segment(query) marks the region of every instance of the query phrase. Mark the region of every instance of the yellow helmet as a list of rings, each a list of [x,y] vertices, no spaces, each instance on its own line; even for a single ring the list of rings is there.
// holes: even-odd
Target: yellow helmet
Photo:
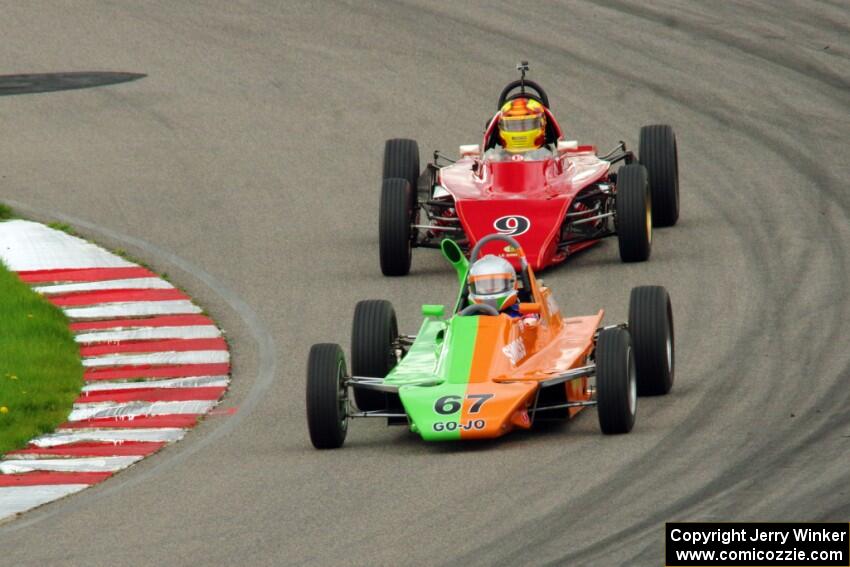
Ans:
[[[524,152],[540,148],[545,142],[546,115],[543,109],[543,105],[535,100],[526,98],[517,98],[504,104],[500,110],[499,125],[499,138],[506,151],[514,153]]]

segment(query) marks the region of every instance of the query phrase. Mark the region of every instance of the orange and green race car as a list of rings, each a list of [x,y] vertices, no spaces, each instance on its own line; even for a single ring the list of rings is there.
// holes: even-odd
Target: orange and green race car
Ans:
[[[602,327],[603,309],[591,316],[563,317],[550,289],[536,279],[518,243],[510,237],[496,234],[480,239],[469,259],[474,262],[483,246],[501,238],[519,266],[518,291],[522,317],[512,317],[486,305],[468,303],[468,261],[456,243],[446,239],[442,244],[443,254],[455,268],[461,288],[451,316],[445,318],[443,305],[423,305],[422,312],[425,318],[417,336],[399,335],[393,306],[382,300],[359,301],[355,310],[351,343],[351,375],[339,344],[315,344],[311,349],[308,362],[306,397],[308,429],[315,448],[338,448],[343,444],[351,418],[383,418],[390,424],[406,425],[426,441],[440,441],[497,438],[515,429],[529,429],[538,421],[570,419],[587,406],[596,406],[603,434],[628,433],[634,425],[638,395],[662,395],[671,391],[674,375],[674,342],[672,308],[667,291],[661,286],[640,286],[631,290],[628,323]]]

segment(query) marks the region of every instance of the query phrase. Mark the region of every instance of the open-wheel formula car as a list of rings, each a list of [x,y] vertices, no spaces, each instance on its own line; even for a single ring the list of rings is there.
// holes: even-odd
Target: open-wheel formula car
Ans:
[[[351,374],[348,370],[343,351],[337,344],[316,344],[310,350],[307,374],[306,402],[309,433],[315,448],[337,448],[343,444],[351,418],[380,418],[392,425],[406,425],[426,441],[496,438],[517,428],[528,429],[541,420],[568,420],[585,407],[596,405],[602,432],[610,434],[630,432],[634,423],[638,395],[664,395],[671,389],[674,377],[674,343],[672,309],[667,292],[660,286],[635,287],[631,292],[628,324],[601,326],[604,310],[588,316],[564,318],[550,290],[535,278],[518,242],[509,236],[491,235],[480,240],[470,256],[474,262],[486,245],[497,242],[515,247],[521,266],[518,281],[521,317],[512,317],[488,305],[468,302],[469,263],[454,240],[445,239],[441,250],[457,271],[460,289],[452,314],[446,319],[442,305],[425,305],[422,309],[424,320],[416,337],[399,334],[393,306],[382,300],[363,300],[356,305],[351,341]]]
[[[488,121],[481,144],[460,146],[460,158],[453,162],[435,151],[433,161],[420,173],[418,142],[410,139],[391,139],[385,143],[379,224],[379,248],[382,273],[392,276],[406,275],[410,269],[413,247],[438,248],[443,238],[453,238],[467,253],[483,237],[494,232],[514,237],[526,250],[528,261],[536,271],[554,265],[607,237],[617,235],[621,260],[628,262],[643,261],[650,257],[653,227],[673,226],[679,217],[678,157],[675,133],[670,125],[643,126],[640,131],[638,155],[627,149],[624,141],[606,155],[597,155],[595,146],[565,140],[561,127],[550,110],[547,92],[535,82],[525,79],[526,64],[519,65],[523,77],[506,85],[498,100],[498,112]],[[541,151],[507,154],[501,151],[500,117],[505,104],[520,99],[540,104],[544,126]],[[502,254],[501,250],[491,246],[485,253]],[[614,173],[612,166],[621,160],[625,164]]]

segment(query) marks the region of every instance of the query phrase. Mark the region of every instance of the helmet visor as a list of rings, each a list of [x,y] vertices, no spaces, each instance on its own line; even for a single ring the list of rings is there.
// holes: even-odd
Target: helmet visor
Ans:
[[[504,293],[512,290],[514,286],[514,278],[508,274],[495,274],[493,275],[487,275],[475,276],[471,278],[471,282],[472,292],[477,295],[490,295]]]
[[[501,118],[499,124],[500,129],[507,132],[521,132],[542,129],[543,125],[543,120],[541,116],[532,116],[534,117],[518,118]]]

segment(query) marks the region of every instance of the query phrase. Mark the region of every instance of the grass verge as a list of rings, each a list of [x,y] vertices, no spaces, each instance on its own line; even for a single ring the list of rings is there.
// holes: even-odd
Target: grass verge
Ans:
[[[52,431],[66,419],[83,384],[83,371],[78,348],[69,329],[68,322],[63,312],[34,292],[0,263],[0,454],[25,446],[32,437]]]

